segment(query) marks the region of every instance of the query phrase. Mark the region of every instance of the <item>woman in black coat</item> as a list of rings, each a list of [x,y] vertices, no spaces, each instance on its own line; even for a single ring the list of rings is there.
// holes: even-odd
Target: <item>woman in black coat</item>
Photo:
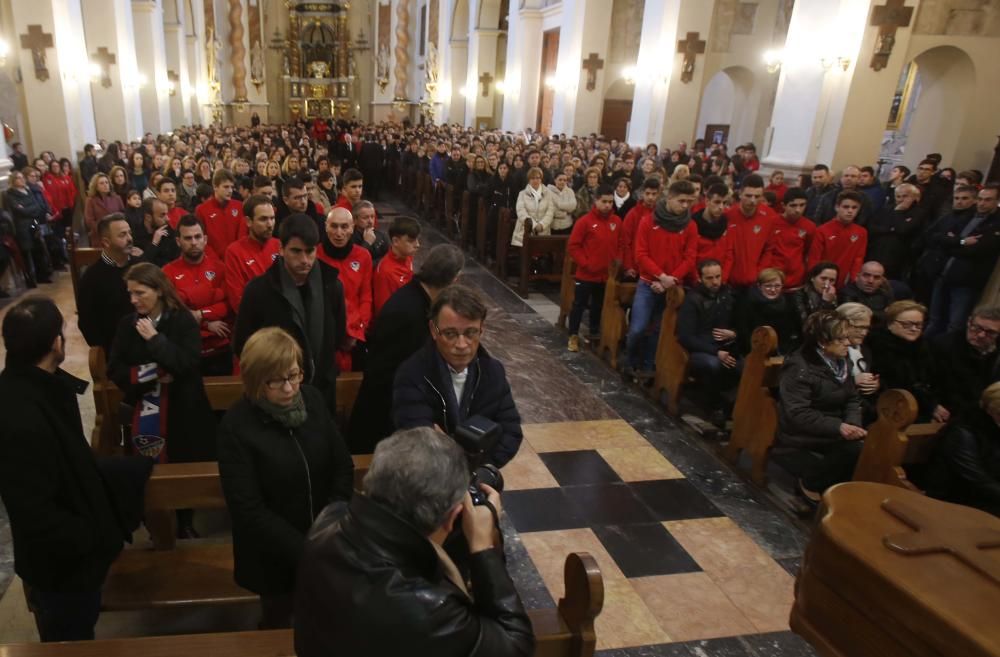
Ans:
[[[215,459],[215,419],[206,395],[200,370],[201,335],[198,323],[184,306],[173,287],[161,270],[151,263],[139,263],[128,270],[125,278],[134,313],[124,317],[118,326],[108,360],[107,375],[124,393],[124,403],[134,408],[131,445],[134,451],[162,462],[184,462],[211,461]],[[178,512],[178,537],[196,538],[190,509]]]
[[[927,314],[927,307],[910,300],[902,300],[893,303],[886,309],[885,326],[873,330],[868,340],[872,353],[871,371],[879,376],[882,388],[886,390],[896,388],[908,390],[918,402],[918,422],[948,422],[951,412],[939,404],[933,386],[933,363],[929,347],[923,335]]]
[[[876,261],[882,264],[887,278],[893,280],[903,280],[909,271],[911,262],[911,245],[923,228],[923,214],[919,205],[920,195],[919,188],[907,183],[897,187],[895,191],[895,202],[884,207],[870,219],[867,228],[869,238],[866,255],[866,261]]]
[[[225,415],[218,434],[219,467],[222,485],[233,524],[233,543],[236,583],[262,596],[262,629],[290,627],[297,568],[307,534],[314,520],[328,503],[349,500],[353,489],[353,462],[319,389],[303,384],[302,351],[295,339],[281,328],[271,327],[258,330],[247,342],[241,353],[241,373],[245,394]]]
[[[792,304],[790,296],[782,293],[785,276],[780,269],[768,268],[761,271],[757,278],[757,285],[749,289],[743,297],[740,310],[736,314],[738,322],[737,333],[742,353],[747,354],[751,351],[751,339],[753,331],[760,326],[769,326],[775,330],[778,338],[778,353],[789,354],[797,347],[801,340],[799,323]]]
[[[839,276],[839,268],[837,264],[830,262],[821,262],[812,267],[808,273],[806,283],[792,294],[792,303],[801,327],[804,327],[808,317],[819,310],[835,310],[837,302],[836,282]]]
[[[806,468],[799,482],[800,492],[812,502],[818,502],[823,491],[830,486],[851,479],[866,431],[862,427],[861,406],[847,359],[849,341],[847,320],[834,311],[820,311],[810,316],[805,326],[802,347],[787,357],[782,368],[779,385],[779,426],[776,439],[780,445],[822,453],[822,459]]]

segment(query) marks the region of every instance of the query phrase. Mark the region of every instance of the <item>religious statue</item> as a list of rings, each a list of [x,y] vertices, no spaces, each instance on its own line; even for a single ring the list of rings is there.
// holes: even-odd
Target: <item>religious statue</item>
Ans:
[[[429,44],[425,67],[426,69],[426,80],[428,85],[436,85],[438,80],[438,53],[437,46],[431,41]]]
[[[289,56],[286,50],[282,55],[282,68],[283,76],[288,77],[290,76],[290,63]]]
[[[376,59],[376,78],[381,91],[384,91],[389,81],[389,50],[387,44],[383,42],[379,47]]]
[[[325,78],[329,77],[329,65],[325,62],[317,60],[309,63],[308,68],[310,75],[315,78]]]
[[[251,81],[259,91],[264,81],[265,72],[264,53],[261,43],[259,41],[251,47],[250,58],[250,63]]]
[[[219,60],[222,50],[222,44],[216,36],[212,26],[207,26],[206,31],[206,51],[207,77],[210,82],[219,82]]]

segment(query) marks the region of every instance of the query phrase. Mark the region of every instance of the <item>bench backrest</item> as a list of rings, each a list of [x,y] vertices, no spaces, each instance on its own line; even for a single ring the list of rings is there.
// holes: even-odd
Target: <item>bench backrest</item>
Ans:
[[[666,395],[666,404],[668,412],[675,416],[679,414],[679,402],[681,389],[687,376],[687,369],[689,358],[688,353],[677,339],[676,331],[678,311],[684,300],[685,294],[684,290],[680,285],[669,288],[666,292],[666,301],[662,318],[656,353],[656,374],[653,387],[654,393],[658,398],[664,391]]]
[[[903,464],[926,462],[933,441],[945,424],[913,424],[918,412],[917,402],[910,392],[900,389],[890,389],[881,394],[877,403],[878,419],[870,426],[853,477],[854,481],[866,481],[893,485],[916,491],[920,490],[907,477]]]
[[[76,240],[71,228],[67,228],[67,249],[69,257],[69,268],[74,298],[78,303],[78,291],[81,278],[86,269],[100,260],[101,249],[89,247],[80,247],[76,244]]]
[[[560,290],[560,310],[557,325],[562,328],[566,328],[566,321],[571,310],[575,294],[575,286],[573,277],[576,267],[576,263],[569,254],[568,249],[568,239],[563,261]]]
[[[621,264],[613,260],[608,271],[608,279],[606,284],[601,319],[601,339],[598,348],[598,356],[607,357],[612,367],[617,369],[617,360],[622,340],[627,332],[626,318],[624,309],[633,302],[636,291],[636,283],[619,281],[621,273]]]

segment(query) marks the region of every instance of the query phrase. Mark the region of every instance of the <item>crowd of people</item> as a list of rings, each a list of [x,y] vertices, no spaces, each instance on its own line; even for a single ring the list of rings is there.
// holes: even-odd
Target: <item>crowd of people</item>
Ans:
[[[345,629],[314,609],[355,604],[362,586],[368,612],[425,620],[434,608],[435,628],[412,625],[379,637],[376,620],[363,620],[381,647],[366,654],[394,654],[439,627],[438,641],[474,654],[521,654],[530,649],[530,625],[498,557],[493,532],[501,501],[495,490],[483,488],[484,506],[471,504],[468,458],[453,439],[473,421],[476,435],[493,436],[478,457],[498,469],[514,458],[522,439],[521,422],[503,366],[481,346],[488,310],[478,293],[456,283],[466,259],[452,244],[431,248],[414,272],[422,225],[408,216],[380,220],[371,200],[419,171],[485,200],[494,236],[498,212],[506,207],[517,216],[509,244],[525,249],[525,234],[565,234],[577,269],[567,348],[579,352],[584,316],[595,341],[609,268],[617,260],[623,277],[638,282],[626,341],[625,378],[640,384],[653,378],[659,321],[670,288],[685,288],[676,329],[713,420],[722,425],[755,327],[772,326],[786,359],[780,382],[779,443],[822,454],[800,480],[800,493],[814,502],[826,487],[849,478],[880,390],[906,388],[918,401],[922,420],[949,424],[927,487],[933,494],[1000,513],[1000,369],[997,356],[1000,308],[977,304],[1000,250],[999,186],[975,171],[939,170],[940,158],[926,157],[913,176],[901,165],[882,183],[871,167],[844,167],[836,183],[822,164],[790,187],[779,170],[764,181],[754,147],[696,143],[662,153],[603,138],[476,131],[456,126],[367,125],[316,121],[297,125],[183,129],[135,142],[88,145],[77,169],[48,153],[15,172],[4,202],[29,284],[44,283],[65,260],[64,229],[82,204],[82,233],[101,254],[76,287],[79,326],[88,344],[106,352],[109,374],[132,410],[127,451],[161,462],[217,460],[233,525],[236,582],[262,596],[262,627],[296,626],[298,654],[322,654]],[[0,377],[0,405],[17,419],[0,430],[0,491],[14,527],[17,571],[28,584],[43,640],[93,637],[103,575],[132,529],[100,483],[110,475],[89,457],[72,394],[81,385],[58,368],[65,355],[62,313],[46,298],[32,295],[12,308],[3,323],[8,365]],[[221,420],[210,411],[203,377],[239,374],[246,394]],[[338,373],[364,371],[362,386],[343,435],[335,423]],[[352,454],[375,452],[363,495],[352,495]],[[180,538],[197,537],[190,510],[177,513]],[[410,566],[417,583],[401,585],[393,578]],[[464,551],[454,556],[448,538],[464,535]],[[68,546],[46,518],[77,538]],[[492,591],[490,603],[467,597],[472,591]]]

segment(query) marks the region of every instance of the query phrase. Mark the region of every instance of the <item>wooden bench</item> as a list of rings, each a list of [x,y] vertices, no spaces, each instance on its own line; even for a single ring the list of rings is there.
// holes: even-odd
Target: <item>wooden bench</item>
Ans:
[[[627,325],[625,313],[625,308],[631,305],[636,292],[636,282],[623,282],[619,280],[621,264],[614,260],[609,267],[602,308],[600,328],[600,342],[597,348],[597,353],[599,357],[607,356],[612,368],[617,369],[618,356],[622,341],[627,333]]]
[[[455,199],[456,191],[454,185],[447,182],[443,184],[444,193],[443,206],[443,215],[441,218],[441,226],[444,233],[454,241],[457,237],[456,220],[457,213]]]
[[[687,375],[689,356],[687,351],[678,341],[676,331],[678,312],[685,295],[683,287],[677,285],[665,291],[666,299],[660,326],[655,359],[656,369],[651,393],[658,401],[664,397],[668,413],[674,416],[679,415],[679,401],[682,388],[687,379]]]
[[[854,481],[864,481],[888,484],[915,491],[920,491],[908,478],[904,466],[908,464],[927,463],[935,439],[946,425],[938,423],[913,424],[918,412],[918,405],[912,394],[905,390],[891,388],[880,395],[877,404],[878,419],[868,427],[868,432],[853,477]]]
[[[735,465],[744,449],[751,457],[751,481],[762,487],[766,485],[766,468],[769,454],[774,442],[778,424],[777,403],[770,390],[777,387],[780,369],[784,359],[776,354],[778,339],[775,330],[768,326],[761,326],[754,330],[751,339],[751,351],[745,358],[733,412],[733,424],[729,441],[723,452],[724,458]]]
[[[494,272],[501,281],[506,282],[507,278],[507,260],[511,247],[511,242],[515,225],[515,217],[513,211],[508,208],[502,208],[498,211],[496,235],[496,260],[494,264]]]
[[[488,242],[487,238],[488,216],[489,209],[484,198],[480,197],[478,201],[475,222],[476,229],[475,242],[475,252],[481,264],[485,265],[487,257],[487,250]]]
[[[565,257],[569,235],[537,235],[526,233],[523,239],[523,245],[520,250],[518,287],[517,292],[522,298],[527,298],[529,294],[529,282],[536,281],[560,282],[562,278],[562,262]],[[531,260],[537,256],[551,256],[553,264],[552,270],[548,272],[536,273],[530,273]]]
[[[72,287],[75,301],[78,306],[78,291],[81,278],[87,267],[91,266],[100,260],[101,254],[101,249],[89,247],[79,247],[76,243],[75,234],[70,226],[66,232],[66,240],[69,259],[69,267]]]
[[[290,629],[241,632],[167,636],[57,643],[25,643],[0,646],[0,657],[162,657],[274,657],[294,655],[293,633]],[[596,561],[590,554],[580,552],[567,555],[564,568],[565,596],[558,601],[558,607],[528,611],[535,638],[534,657],[592,657],[596,647],[595,620],[602,610],[604,598],[603,578]]]
[[[570,256],[568,252],[568,241],[567,243],[567,250],[564,256],[561,278],[560,293],[560,312],[557,321],[557,326],[564,329],[567,329],[567,320],[572,308],[575,296],[575,282],[573,277],[576,269],[576,264]]]
[[[123,398],[121,391],[107,377],[107,366],[105,353],[102,347],[90,347],[88,355],[88,363],[92,381],[92,390],[95,406],[95,414],[94,427],[91,433],[91,448],[96,454],[106,456],[122,453],[122,438],[120,416],[120,408]]]

